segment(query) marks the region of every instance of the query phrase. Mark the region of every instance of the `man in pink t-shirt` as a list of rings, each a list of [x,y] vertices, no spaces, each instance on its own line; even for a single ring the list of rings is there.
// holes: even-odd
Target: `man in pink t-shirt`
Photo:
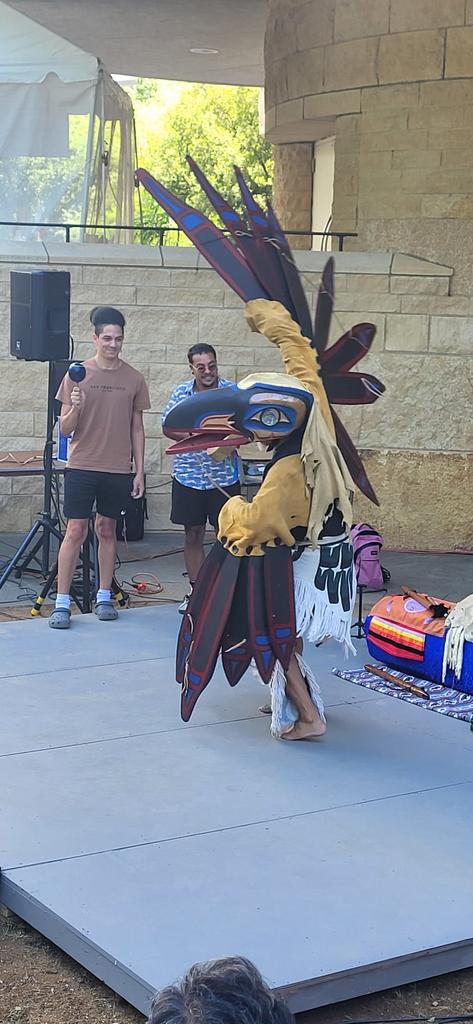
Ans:
[[[150,408],[149,394],[143,375],[120,358],[124,335],[125,319],[120,311],[111,307],[98,307],[91,312],[95,356],[83,363],[87,376],[77,385],[66,374],[56,396],[61,403],[61,432],[65,435],[72,434],[64,483],[64,514],[68,520],[66,532],[59,552],[57,600],[48,624],[53,628],[65,629],[70,627],[70,588],[81,547],[87,536],[89,519],[95,503],[96,508],[95,528],[98,539],[98,556],[100,579],[95,611],[100,621],[110,621],[119,617],[110,595],[116,555],[116,523],[130,495],[138,499],[144,492],[144,445],[143,410]]]

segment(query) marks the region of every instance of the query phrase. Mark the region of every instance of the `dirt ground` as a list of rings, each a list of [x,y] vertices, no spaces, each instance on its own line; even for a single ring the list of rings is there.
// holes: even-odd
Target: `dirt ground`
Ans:
[[[39,934],[14,916],[0,916],[0,1024],[143,1024],[144,1018],[86,971]]]
[[[142,1016],[58,949],[13,915],[3,916],[0,912],[0,1024],[145,1024]],[[341,1024],[345,1022],[412,1017],[434,1018],[473,1013],[473,968],[464,971],[343,1003],[299,1016],[297,1024]]]

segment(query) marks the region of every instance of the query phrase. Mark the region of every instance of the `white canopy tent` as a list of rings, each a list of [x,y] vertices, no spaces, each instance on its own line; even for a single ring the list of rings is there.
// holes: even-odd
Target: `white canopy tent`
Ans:
[[[76,240],[130,241],[129,233],[119,229],[104,229],[101,225],[131,225],[133,221],[134,126],[132,105],[128,96],[108,74],[99,60],[0,2],[0,225],[0,237],[18,238],[65,238],[65,228],[48,226],[54,223],[88,225],[69,233]]]

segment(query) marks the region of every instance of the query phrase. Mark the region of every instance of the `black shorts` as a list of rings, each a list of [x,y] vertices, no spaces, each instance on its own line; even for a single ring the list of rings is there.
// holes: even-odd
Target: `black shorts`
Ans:
[[[215,488],[204,490],[196,489],[185,486],[173,477],[172,484],[172,499],[171,520],[174,524],[189,527],[206,525],[208,519],[213,528],[217,527],[219,512],[228,499],[219,489]],[[239,495],[242,491],[238,480],[235,484],[224,485],[224,490],[231,496]]]
[[[110,518],[118,520],[127,503],[132,489],[133,475],[76,469],[66,469],[64,477],[64,516],[68,519],[89,519],[95,502],[97,514]]]

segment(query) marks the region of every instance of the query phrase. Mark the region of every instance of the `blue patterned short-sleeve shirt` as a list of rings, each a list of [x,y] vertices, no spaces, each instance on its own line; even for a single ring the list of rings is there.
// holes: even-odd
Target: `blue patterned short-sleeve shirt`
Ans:
[[[214,460],[205,451],[190,453],[177,454],[174,458],[173,477],[183,485],[198,490],[210,490],[217,485],[221,486],[230,485],[237,482],[239,478],[239,460],[236,452],[230,450],[231,454],[223,461]],[[170,410],[180,402],[195,393],[195,381],[192,379],[177,386],[171,395],[162,416],[163,425]],[[232,386],[233,382],[219,377],[218,388]]]

